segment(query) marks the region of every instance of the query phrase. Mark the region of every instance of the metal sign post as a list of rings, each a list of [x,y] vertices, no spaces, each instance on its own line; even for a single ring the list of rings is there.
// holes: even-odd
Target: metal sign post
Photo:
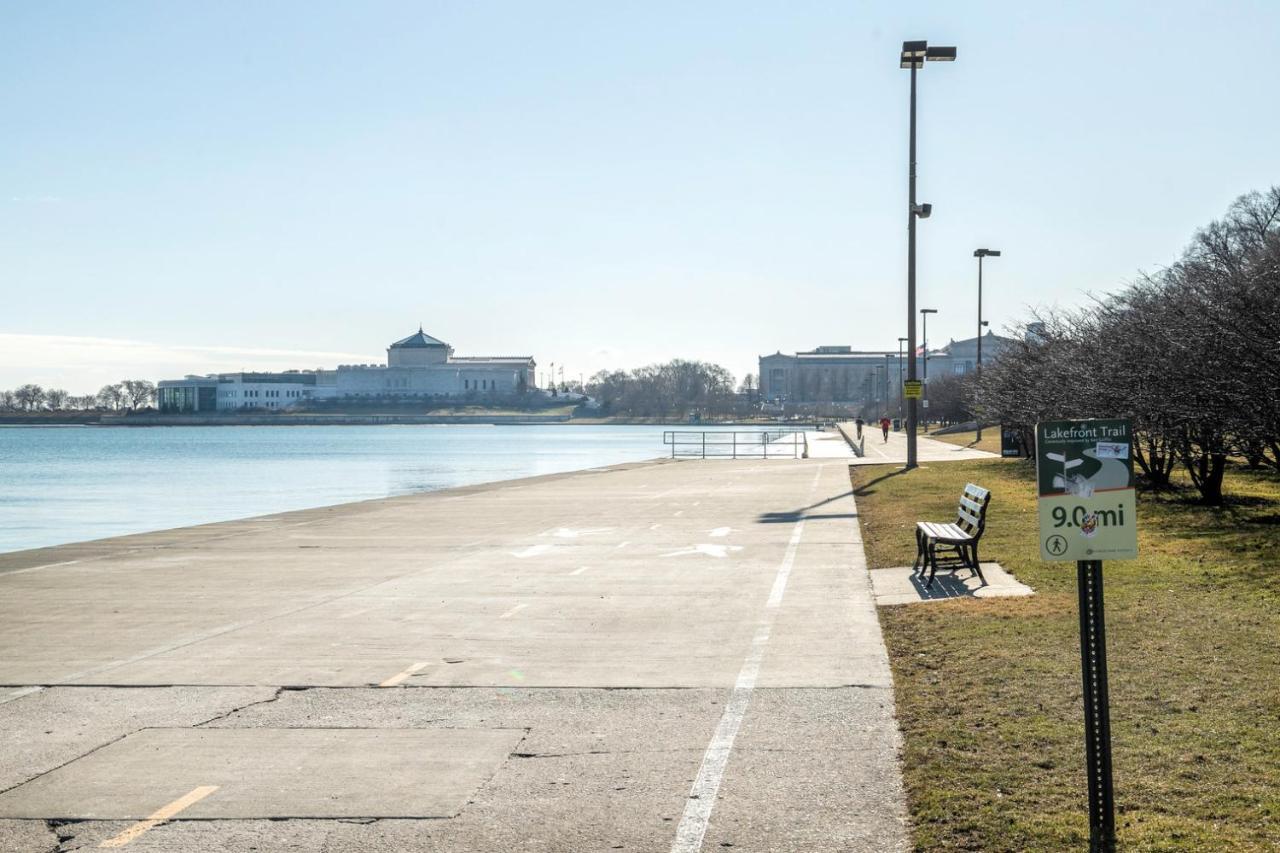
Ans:
[[[1114,853],[1116,848],[1107,666],[1101,561],[1077,561],[1084,708],[1086,735],[1086,767],[1088,782],[1090,837],[1090,853]]]
[[[1036,448],[1041,557],[1049,561],[1075,561],[1077,566],[1091,853],[1113,853],[1116,848],[1103,589],[1102,559],[1133,559],[1137,557],[1136,500],[1132,468],[1132,424],[1126,420],[1086,420],[1039,423],[1036,429]]]

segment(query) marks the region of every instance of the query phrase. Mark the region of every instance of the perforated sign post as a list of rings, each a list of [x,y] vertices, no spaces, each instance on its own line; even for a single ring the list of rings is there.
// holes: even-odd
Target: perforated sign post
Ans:
[[[1090,852],[1110,853],[1116,849],[1102,569],[1102,559],[1133,559],[1137,557],[1136,504],[1132,466],[1132,424],[1126,420],[1084,420],[1039,423],[1036,432],[1036,448],[1041,557],[1049,561],[1076,561],[1077,566],[1090,823]]]

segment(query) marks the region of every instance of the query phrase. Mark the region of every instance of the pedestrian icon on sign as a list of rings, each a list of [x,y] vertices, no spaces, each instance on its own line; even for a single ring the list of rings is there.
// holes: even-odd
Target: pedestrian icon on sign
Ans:
[[[1063,554],[1067,548],[1067,542],[1063,536],[1054,534],[1046,542],[1046,550],[1055,556]]]

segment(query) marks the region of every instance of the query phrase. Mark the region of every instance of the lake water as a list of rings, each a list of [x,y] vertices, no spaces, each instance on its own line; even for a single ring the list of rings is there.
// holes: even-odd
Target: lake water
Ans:
[[[568,471],[663,456],[662,426],[510,426],[452,425],[444,426],[313,426],[132,428],[46,427],[0,428],[0,552],[4,552],[444,488]]]

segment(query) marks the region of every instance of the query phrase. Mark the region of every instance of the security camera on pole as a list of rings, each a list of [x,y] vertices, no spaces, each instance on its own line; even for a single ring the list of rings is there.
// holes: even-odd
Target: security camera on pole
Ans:
[[[916,219],[929,217],[933,207],[929,204],[916,204],[916,109],[917,71],[923,68],[926,61],[955,61],[957,52],[955,47],[929,47],[926,41],[904,41],[900,58],[900,67],[910,71],[909,190],[908,219],[908,258],[907,281],[908,352],[907,379],[904,385],[904,395],[907,399],[907,450],[906,469],[917,467],[917,446],[916,442],[918,381],[916,377],[915,358],[916,342],[915,325],[916,303]],[[914,393],[908,392],[908,384]]]

